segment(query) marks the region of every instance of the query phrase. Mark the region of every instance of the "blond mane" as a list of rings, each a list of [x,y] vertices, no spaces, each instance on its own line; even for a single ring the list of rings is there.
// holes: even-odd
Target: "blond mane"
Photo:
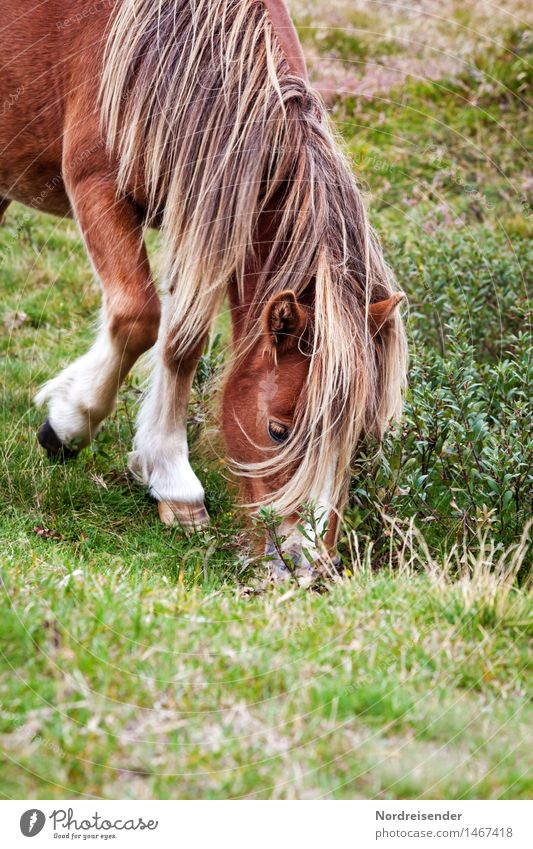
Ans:
[[[367,219],[362,197],[317,93],[291,71],[262,0],[123,0],[112,20],[101,87],[102,116],[109,145],[118,154],[120,187],[126,192],[136,174],[141,173],[147,194],[148,221],[161,217],[166,279],[173,283],[171,328],[182,351],[193,347],[210,326],[231,281],[237,279],[241,293],[245,271],[257,263],[258,226],[264,215],[276,210],[275,228],[263,257],[245,339],[236,356],[244,356],[261,334],[260,309],[272,294],[291,288],[300,296],[313,285],[314,299],[309,375],[297,407],[292,438],[261,463],[236,468],[238,475],[268,475],[296,462],[296,470],[287,485],[271,497],[276,509],[287,514],[323,490],[335,457],[336,472],[329,488],[332,505],[342,499],[353,453],[363,433],[382,434],[389,420],[400,413],[406,370],[406,344],[401,318],[397,315],[373,338],[368,321],[368,305],[396,291],[395,281]]]

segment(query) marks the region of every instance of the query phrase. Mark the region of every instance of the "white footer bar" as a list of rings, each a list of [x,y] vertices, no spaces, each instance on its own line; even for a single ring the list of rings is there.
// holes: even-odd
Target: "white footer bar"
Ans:
[[[6,847],[37,847],[84,845],[127,847],[186,847],[190,849],[286,849],[365,849],[369,847],[421,847],[470,847],[483,846],[519,849],[533,847],[533,803],[508,801],[405,801],[280,801],[84,801],[1,801],[1,844]]]

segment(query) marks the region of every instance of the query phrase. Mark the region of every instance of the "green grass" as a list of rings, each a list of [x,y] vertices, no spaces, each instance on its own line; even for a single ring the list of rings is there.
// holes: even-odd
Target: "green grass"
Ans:
[[[5,566],[5,591],[9,595],[0,630],[9,700],[2,712],[2,741],[7,758],[2,791],[9,796],[202,797],[375,797],[471,798],[527,796],[528,735],[533,717],[525,698],[527,683],[526,609],[520,596],[506,598],[503,613],[482,625],[484,602],[470,608],[459,590],[434,584],[425,577],[362,574],[322,596],[299,590],[251,596],[221,580],[217,592],[207,588],[201,575],[194,587],[185,588],[172,575],[130,556],[128,549],[73,559],[65,545],[47,542],[33,548],[13,541]]]
[[[333,112],[357,171],[373,190],[373,217],[410,303],[411,382],[403,425],[388,437],[380,462],[364,456],[354,477],[341,545],[345,575],[318,593],[265,584],[219,450],[201,435],[200,423],[211,415],[210,376],[219,369],[228,335],[227,316],[220,321],[221,338],[202,362],[189,417],[193,464],[206,485],[210,530],[192,535],[160,526],[154,506],[124,472],[141,388],[143,365],[128,378],[116,413],[91,448],[69,467],[49,465],[34,440],[42,416],[30,404],[37,387],[89,346],[100,297],[75,225],[12,206],[0,231],[0,361],[2,380],[0,432],[0,557],[2,584],[0,627],[0,742],[4,762],[0,791],[6,797],[257,798],[525,798],[531,795],[531,598],[527,550],[517,549],[531,505],[531,356],[527,313],[532,261],[530,199],[523,154],[528,114],[520,98],[528,40],[517,33],[505,37],[519,58],[495,50],[475,58],[478,71],[435,83],[413,82],[362,105],[346,98]],[[345,34],[335,48],[333,29],[328,47],[346,58],[363,50]]]

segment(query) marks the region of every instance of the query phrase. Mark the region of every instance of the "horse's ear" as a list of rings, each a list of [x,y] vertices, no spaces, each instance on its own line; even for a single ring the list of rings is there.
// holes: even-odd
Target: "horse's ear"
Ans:
[[[406,296],[404,292],[399,292],[386,299],[369,305],[369,324],[374,333],[379,332],[387,321],[392,317],[399,304]]]
[[[295,294],[292,290],[287,290],[273,296],[266,305],[263,315],[263,328],[268,340],[268,347],[272,353],[289,350],[297,346],[301,336],[306,327],[307,319],[305,310],[299,303]]]

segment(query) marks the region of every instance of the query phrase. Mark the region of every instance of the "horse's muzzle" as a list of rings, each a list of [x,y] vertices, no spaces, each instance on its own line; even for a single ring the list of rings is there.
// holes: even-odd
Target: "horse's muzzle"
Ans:
[[[265,549],[265,558],[268,564],[270,573],[274,581],[281,581],[293,578],[303,587],[308,587],[321,577],[327,577],[337,573],[339,562],[339,557],[328,550],[321,539],[314,542],[303,535],[297,528],[293,528],[286,537],[276,532],[267,534]]]

